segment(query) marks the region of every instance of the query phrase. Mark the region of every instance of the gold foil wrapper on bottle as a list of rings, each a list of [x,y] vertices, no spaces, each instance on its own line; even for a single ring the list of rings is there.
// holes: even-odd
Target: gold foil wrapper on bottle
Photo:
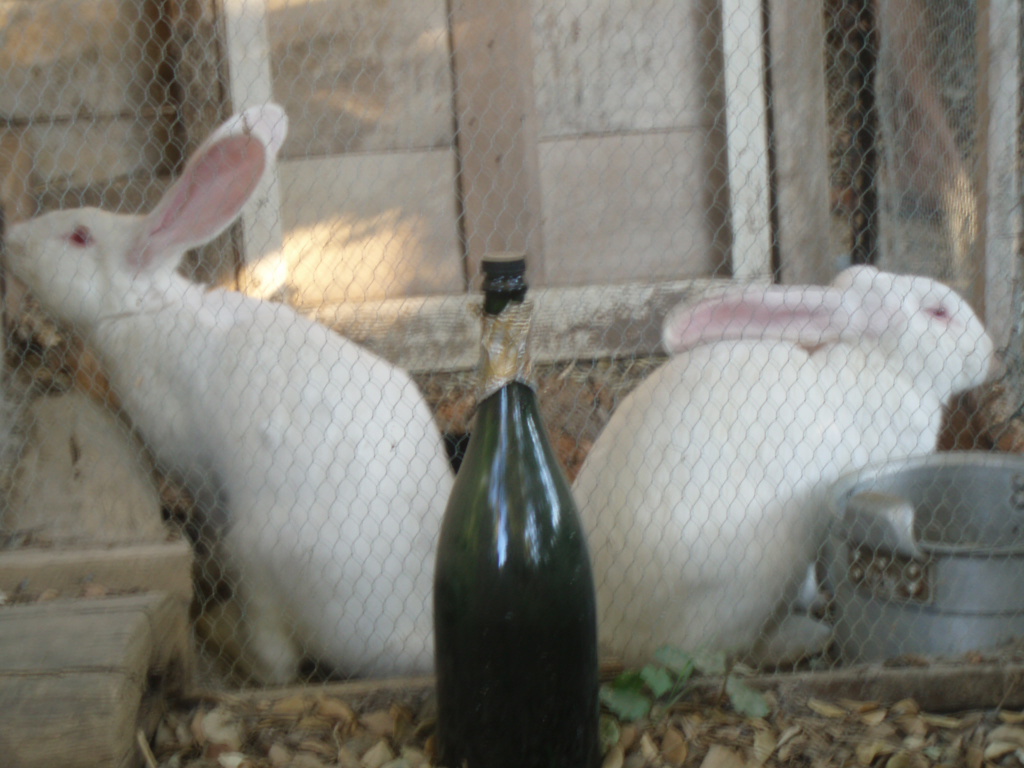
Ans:
[[[482,317],[481,349],[479,387],[477,398],[479,402],[509,383],[516,381],[534,387],[532,376],[532,364],[529,356],[528,345],[532,316],[532,305],[530,301],[511,302],[497,315],[490,315],[481,311]]]

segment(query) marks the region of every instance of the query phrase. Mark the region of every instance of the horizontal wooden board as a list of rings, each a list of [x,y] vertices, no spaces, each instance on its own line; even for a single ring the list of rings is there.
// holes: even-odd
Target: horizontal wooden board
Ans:
[[[131,112],[146,104],[154,106],[156,102],[147,96],[154,87],[154,61],[160,50],[155,16],[162,5],[154,0],[4,0],[0,5],[0,111],[6,119],[46,118],[66,118],[85,113],[112,115]]]
[[[716,33],[710,1],[649,0],[641,4],[608,0],[567,0],[559,3],[533,3],[534,78],[542,139],[603,132],[684,128],[710,124],[712,117],[708,93],[714,86],[713,47]]]
[[[34,124],[24,131],[24,140],[32,158],[32,177],[36,188],[56,187],[60,188],[91,187],[100,188],[120,178],[137,174],[156,175],[164,170],[165,150],[169,140],[166,122],[158,114],[146,117],[84,119],[68,122]]]
[[[12,596],[21,590],[34,595],[52,589],[64,595],[75,595],[87,584],[106,587],[111,590],[158,590],[172,594],[187,606],[192,596],[192,550],[186,541],[174,541],[169,543],[86,549],[22,549],[0,552],[0,590]]]
[[[455,211],[455,159],[451,149],[420,152],[352,155],[285,161],[279,166],[285,255],[290,268],[289,281],[293,302],[310,307],[324,302],[359,301],[404,296],[462,292],[464,287]]]
[[[722,154],[716,151],[715,134],[705,130],[604,136],[541,142],[540,159],[543,201],[546,284],[561,285],[707,277],[723,269],[726,263],[727,226],[724,219],[723,186],[713,162]]]
[[[720,290],[733,283],[723,280],[689,280],[570,288],[540,288],[529,292],[535,308],[531,338],[531,356],[536,363],[551,363],[569,360],[648,355],[660,353],[660,329],[665,313],[682,300],[693,300],[712,291]],[[481,301],[476,295],[398,299],[392,301],[323,305],[309,314],[396,364],[413,372],[452,371],[474,368],[479,358],[479,319],[473,307]]]
[[[24,768],[126,768],[141,763],[137,758],[136,733],[141,730],[146,739],[152,736],[167,698],[182,695],[191,681],[192,661],[186,608],[176,598],[160,592],[137,596],[96,600],[55,601],[41,604],[0,607],[0,712],[0,735],[4,764]]]
[[[146,213],[155,206],[172,181],[170,176],[153,176],[144,172],[109,180],[97,185],[77,187],[69,187],[54,183],[38,189],[36,195],[40,212],[67,208],[91,206],[122,213]]]
[[[284,105],[291,118],[290,135],[282,153],[287,157],[340,154],[345,152],[419,149],[451,146],[453,141],[452,96],[446,6],[441,0],[399,0],[383,3],[373,0],[310,3],[306,0],[274,0],[268,3],[267,23],[274,97]]]
[[[898,668],[875,664],[812,672],[765,674],[741,678],[745,683],[760,690],[776,691],[781,699],[800,702],[812,697],[827,700],[878,701],[882,707],[910,697],[926,712],[937,713],[993,708],[1012,709],[1024,706],[1024,666],[1015,662],[1001,664],[987,663],[980,664],[937,662],[926,666]],[[394,702],[414,703],[422,701],[433,693],[434,677],[416,677],[378,681],[357,681],[324,685],[312,693],[306,688],[289,687],[271,691],[243,691],[228,698],[229,701],[252,701],[268,710],[270,701],[307,695],[336,697],[348,703],[358,712],[386,708]],[[718,676],[694,678],[690,685],[702,692],[718,693],[724,689],[724,681]],[[610,681],[624,670],[617,658],[601,660],[600,676],[603,681]]]

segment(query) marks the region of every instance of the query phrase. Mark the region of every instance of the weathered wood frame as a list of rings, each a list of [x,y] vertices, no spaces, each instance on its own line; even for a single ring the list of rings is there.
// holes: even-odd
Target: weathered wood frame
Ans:
[[[828,235],[826,125],[822,35],[807,34],[808,25],[821,27],[820,11],[812,1],[772,2],[771,61],[765,55],[761,5],[757,0],[722,0],[726,130],[738,138],[728,147],[733,279],[744,281],[771,280],[773,237],[787,257],[781,275],[788,280],[826,280],[830,276],[823,258]],[[463,245],[467,277],[476,273],[479,260],[489,250],[514,249],[529,253],[532,282],[543,286],[545,273],[536,107],[533,99],[530,10],[528,1],[455,0],[450,7],[456,93],[455,100]],[[557,347],[538,349],[540,360],[655,354],[659,344],[656,331],[666,310],[679,299],[711,289],[714,280],[685,280],[585,288],[545,288],[537,293],[537,340],[549,339]],[[475,364],[475,327],[465,307],[474,300],[462,295],[319,306],[310,313],[410,370],[459,369]],[[242,77],[244,85],[228,87],[233,110],[271,92],[266,58],[265,0],[227,0],[224,5],[224,44],[230,82]],[[274,198],[261,199],[262,217],[243,217],[243,265],[267,256],[248,251],[257,229],[278,218],[266,214]],[[773,233],[770,214],[773,182],[779,200],[792,215],[783,217]],[[500,91],[508,104],[500,113],[489,107],[490,94]],[[780,167],[774,179],[768,162],[770,137]],[[776,135],[769,137],[769,110],[775,110]],[[770,68],[776,80],[769,99],[766,67]],[[280,244],[280,232],[270,233],[270,242]],[[815,151],[808,153],[807,135]]]
[[[1018,380],[1024,372],[1024,327],[1024,308],[1021,304],[1022,244],[1024,220],[1020,158],[1022,100],[1021,84],[1024,77],[1019,58],[1022,10],[1021,0],[978,0],[977,50],[978,54],[978,159],[975,182],[978,193],[979,234],[975,252],[983,261],[982,275],[975,285],[975,305],[982,311],[991,334],[999,347],[1008,348],[1007,361]],[[1011,383],[1011,391],[1024,394],[1024,380]]]
[[[723,179],[729,195],[727,247],[731,247],[731,279],[822,283],[830,278],[827,143],[821,11],[813,0],[770,0],[765,11],[757,0],[718,0],[723,94],[722,129],[729,138]],[[452,0],[450,14],[454,82],[462,259],[466,288],[484,251],[515,248],[530,254],[532,283],[544,287],[549,266],[545,260],[536,103],[532,78],[528,0]],[[972,294],[1000,346],[1020,347],[1022,309],[1015,288],[1021,276],[1021,184],[1017,164],[1020,66],[1018,60],[1020,0],[978,0],[979,117],[977,177],[979,235],[974,254],[985,263]],[[267,37],[268,0],[177,0],[169,32],[177,50],[174,78],[183,96],[169,132],[180,141],[175,150],[184,157],[226,113],[272,97]],[[402,342],[383,318],[368,324],[359,318],[415,317],[427,330],[406,334],[411,340],[447,333],[453,344],[431,366],[463,365],[445,359],[466,340],[444,327],[468,300],[462,293],[443,298],[376,301],[357,306],[332,304],[318,307],[314,313],[410,368],[426,365],[414,341]],[[273,176],[245,213],[236,238],[242,265],[216,261],[231,250],[218,243],[197,260],[207,280],[237,276],[241,288],[266,296],[282,283],[280,182]],[[539,323],[546,328],[544,305],[570,307],[573,300],[589,301],[549,324],[552,331],[614,317],[620,326],[634,320],[660,324],[659,308],[644,304],[652,296],[682,295],[706,281],[667,281],[607,286],[592,290],[546,288]],[[637,332],[610,343],[565,345],[563,358],[647,354],[658,349],[650,331]],[[5,132],[5,179],[18,182],[20,127]],[[511,110],[489,111],[486,96],[499,91]],[[505,189],[497,210],[483,191]]]

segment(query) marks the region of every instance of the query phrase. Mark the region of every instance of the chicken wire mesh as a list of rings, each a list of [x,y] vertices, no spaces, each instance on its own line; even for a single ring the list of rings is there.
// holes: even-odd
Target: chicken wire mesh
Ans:
[[[840,509],[829,485],[847,471],[934,448],[941,400],[984,379],[988,350],[967,305],[922,281],[840,277],[847,299],[812,289],[787,292],[783,301],[847,311],[849,295],[912,315],[903,325],[777,345],[681,342],[668,359],[660,337],[667,310],[736,284],[826,283],[851,262],[941,279],[983,311],[1012,373],[1005,387],[962,401],[943,431],[942,447],[1015,449],[1020,192],[1020,2],[839,2],[672,0],[526,3],[295,0],[12,2],[0,9],[0,182],[8,224],[48,211],[96,205],[125,215],[155,210],[184,219],[184,233],[146,249],[158,226],[73,217],[8,232],[13,272],[39,296],[7,290],[7,409],[3,526],[9,547],[117,545],[183,535],[194,550],[194,632],[211,680],[275,684],[313,675],[376,676],[429,672],[432,547],[450,480],[438,462],[457,463],[472,414],[476,324],[470,311],[480,259],[489,250],[524,250],[537,306],[533,343],[541,403],[556,448],[571,478],[594,453],[576,488],[595,564],[606,651],[640,664],[660,645],[731,647],[766,665],[839,663],[834,577],[837,539],[814,559]],[[264,169],[247,149],[190,177],[187,162],[229,115],[271,100],[287,112],[287,136],[233,229],[214,236],[238,190],[221,176],[226,167],[255,178]],[[123,264],[72,257],[75,249],[129,252],[133,247],[160,261],[190,247],[180,272],[199,289],[175,282],[161,263],[127,283]],[[989,482],[1007,484],[1011,520],[1022,469]],[[884,621],[866,610],[858,630],[868,643]],[[193,207],[167,203],[179,191],[199,188]],[[284,122],[273,115],[256,134],[268,142]],[[340,341],[341,333],[381,356],[368,359]],[[898,533],[898,498],[880,518]],[[45,255],[46,239],[63,239],[59,261]],[[934,314],[960,328],[934,334]],[[935,560],[935,548],[897,555]],[[892,561],[879,560],[873,573],[893,574]]]

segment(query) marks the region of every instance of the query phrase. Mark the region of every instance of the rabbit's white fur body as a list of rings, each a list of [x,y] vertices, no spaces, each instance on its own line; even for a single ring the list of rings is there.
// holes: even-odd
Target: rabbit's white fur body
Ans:
[[[714,299],[670,314],[665,327],[666,346],[675,354],[623,401],[590,452],[574,486],[593,552],[602,645],[629,664],[645,663],[659,646],[751,648],[785,597],[795,593],[827,528],[826,496],[829,485],[842,473],[872,462],[933,451],[941,425],[943,404],[955,392],[983,381],[992,363],[992,343],[967,305],[949,289],[925,279],[896,277],[867,267],[841,273],[832,288],[748,289],[744,300]],[[931,317],[933,298],[950,318]],[[806,320],[819,307],[820,323]]]
[[[202,511],[223,531],[222,552],[239,581],[246,662],[265,683],[294,680],[301,654],[322,660],[344,673],[380,676],[429,672],[432,664],[431,590],[435,540],[451,484],[451,470],[432,413],[408,374],[286,306],[189,283],[173,270],[183,250],[178,236],[168,248],[154,246],[159,228],[150,216],[120,216],[93,209],[55,212],[11,228],[11,267],[52,313],[78,327],[100,357],[115,392],[162,467],[180,477],[195,495]],[[235,218],[226,212],[193,242],[208,240]],[[126,255],[156,250],[153,265],[127,266]],[[285,119],[279,109],[270,106],[243,123]],[[160,205],[168,219],[203,215],[180,212],[165,200]],[[190,184],[211,184],[219,172],[194,173]],[[256,133],[268,147],[269,160],[280,144]],[[250,194],[242,184],[238,208]],[[89,245],[77,246],[87,233]]]

